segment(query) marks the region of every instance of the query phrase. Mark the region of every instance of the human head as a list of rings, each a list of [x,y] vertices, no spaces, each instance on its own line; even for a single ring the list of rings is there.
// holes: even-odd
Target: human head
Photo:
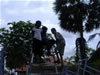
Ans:
[[[45,26],[42,27],[42,32],[47,32],[48,28]]]
[[[35,24],[35,25],[38,29],[41,25],[41,21],[37,20]]]
[[[52,28],[51,31],[53,34],[56,34],[56,29],[54,28]]]

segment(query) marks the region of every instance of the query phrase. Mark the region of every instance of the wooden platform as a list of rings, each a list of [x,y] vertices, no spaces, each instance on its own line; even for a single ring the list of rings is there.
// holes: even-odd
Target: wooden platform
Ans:
[[[32,64],[32,73],[51,73],[62,72],[62,69],[61,64],[48,63],[42,63],[38,64]]]

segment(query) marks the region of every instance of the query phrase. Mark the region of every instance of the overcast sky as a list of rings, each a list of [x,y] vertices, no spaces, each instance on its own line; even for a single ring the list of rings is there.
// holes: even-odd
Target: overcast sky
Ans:
[[[78,36],[79,36],[78,34],[74,34],[67,32],[59,27],[59,24],[58,15],[56,15],[53,9],[54,4],[53,6],[53,4],[55,0],[0,0],[0,28],[3,27],[7,28],[7,23],[10,22],[16,21],[17,22],[21,20],[23,21],[27,21],[29,20],[33,23],[35,23],[36,20],[38,20],[42,21],[42,25],[47,26],[48,28],[48,32],[50,32],[50,29],[53,27],[55,27],[64,37],[66,41],[66,45],[65,49],[64,58],[69,57],[67,56],[71,56],[75,54],[75,41]],[[94,48],[95,50],[96,46],[96,45],[98,41],[100,38],[97,36],[94,40],[88,43],[89,47]],[[89,36],[90,35],[97,32],[100,32],[100,28],[99,30],[94,30],[93,32],[89,33],[85,33],[84,36],[86,39],[87,40]]]

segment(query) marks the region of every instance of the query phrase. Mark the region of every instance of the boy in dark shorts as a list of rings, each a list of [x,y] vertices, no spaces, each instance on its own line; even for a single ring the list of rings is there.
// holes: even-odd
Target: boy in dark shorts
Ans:
[[[43,56],[42,45],[41,39],[42,41],[41,35],[42,29],[40,28],[41,26],[41,21],[36,21],[35,26],[32,30],[33,34],[33,48],[32,52],[34,53],[34,60],[32,61],[37,60],[38,57],[39,59],[40,61],[41,59],[42,54]]]

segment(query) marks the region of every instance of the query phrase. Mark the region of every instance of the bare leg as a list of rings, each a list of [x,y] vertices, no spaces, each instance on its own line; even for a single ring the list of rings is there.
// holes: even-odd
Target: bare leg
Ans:
[[[57,50],[55,50],[57,58],[57,62],[60,63],[60,60]]]
[[[64,66],[63,57],[60,53],[61,63],[61,65]]]

